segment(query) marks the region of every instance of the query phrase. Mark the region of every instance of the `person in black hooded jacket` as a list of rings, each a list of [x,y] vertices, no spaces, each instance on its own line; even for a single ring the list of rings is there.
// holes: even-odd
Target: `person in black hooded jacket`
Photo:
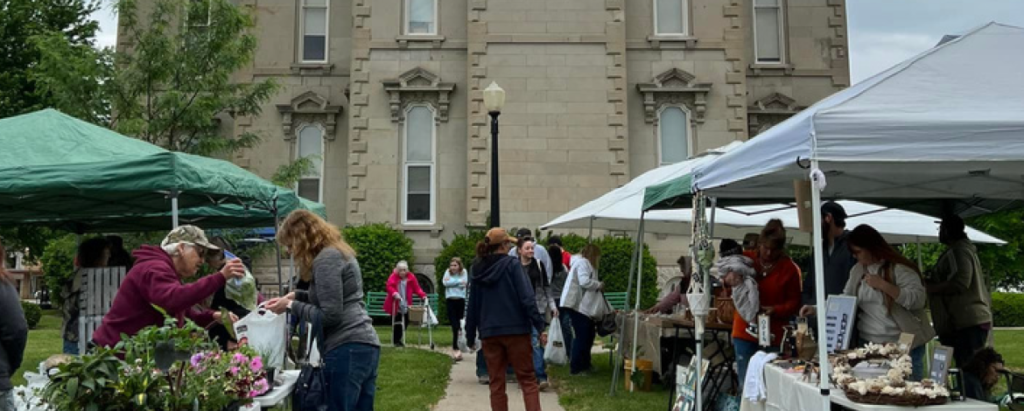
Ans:
[[[488,231],[484,240],[477,244],[477,257],[472,267],[470,295],[465,329],[469,346],[473,350],[478,332],[482,341],[482,354],[486,359],[489,376],[490,397],[492,410],[508,410],[505,366],[511,363],[522,391],[527,411],[540,411],[538,380],[534,370],[531,337],[531,329],[545,329],[546,323],[537,308],[533,289],[518,260],[508,254],[515,239],[510,237],[504,229],[493,228]]]

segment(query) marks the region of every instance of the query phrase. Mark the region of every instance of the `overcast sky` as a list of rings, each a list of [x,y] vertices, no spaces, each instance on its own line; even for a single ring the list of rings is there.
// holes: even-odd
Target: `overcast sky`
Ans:
[[[856,83],[897,63],[932,47],[946,34],[959,34],[992,21],[1024,27],[1024,1],[1020,0],[847,0],[852,80]],[[109,6],[110,0],[104,0],[105,7],[94,15],[103,28],[98,40],[100,46],[112,46],[115,40],[116,28],[115,18]]]

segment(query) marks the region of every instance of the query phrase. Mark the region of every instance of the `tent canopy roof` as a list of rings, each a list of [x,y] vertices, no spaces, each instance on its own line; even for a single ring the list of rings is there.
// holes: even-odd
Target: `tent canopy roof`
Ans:
[[[1024,115],[1024,77],[1019,70],[1024,64],[1024,29],[993,22],[925,52],[823,100],[752,139],[747,144],[695,169],[690,190],[701,190],[722,200],[792,200],[794,180],[807,180],[812,158],[828,178],[824,198],[850,198],[937,215],[949,210],[968,217],[1018,205],[1024,198]],[[690,195],[681,189],[668,193],[659,192],[665,185],[649,190],[644,208],[672,208],[674,198]]]

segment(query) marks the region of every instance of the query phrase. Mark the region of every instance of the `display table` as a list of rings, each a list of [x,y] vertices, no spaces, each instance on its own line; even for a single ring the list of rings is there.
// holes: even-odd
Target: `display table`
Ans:
[[[802,381],[802,374],[787,372],[779,367],[770,364],[765,367],[765,384],[767,391],[767,400],[756,403],[742,400],[741,411],[784,411],[821,410],[821,396],[817,385]],[[969,399],[965,401],[951,401],[944,405],[918,407],[922,410],[935,411],[998,411],[996,405]],[[874,411],[906,410],[913,407],[907,407],[861,404],[850,401],[841,390],[832,389],[830,397],[831,402],[849,409],[861,411],[869,410]]]
[[[275,387],[270,391],[261,396],[254,398],[254,402],[258,403],[262,409],[267,409],[285,404],[285,402],[294,390],[298,378],[301,370],[285,370],[280,372],[283,377],[283,383]]]
[[[734,357],[732,350],[727,349],[731,346],[731,339],[732,325],[709,321],[705,326],[705,334],[703,338],[705,345],[704,358],[710,362],[711,366],[702,383],[702,391],[707,399],[717,398],[718,393],[722,392],[726,382],[731,379],[734,387],[737,383],[737,377],[733,371]],[[674,330],[674,345],[671,350],[672,360],[671,366],[674,371],[679,352],[678,342],[680,338],[691,340],[697,340],[695,323],[680,316],[653,316],[646,318],[646,322],[650,326]],[[667,381],[671,386],[669,397],[669,409],[672,409],[676,385],[671,381]],[[714,401],[705,401],[705,410],[711,410]]]

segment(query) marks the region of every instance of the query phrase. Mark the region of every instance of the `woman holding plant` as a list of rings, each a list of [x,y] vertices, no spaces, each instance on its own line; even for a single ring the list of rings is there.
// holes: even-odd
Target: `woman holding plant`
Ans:
[[[290,214],[283,224],[277,236],[280,244],[288,249],[298,264],[302,280],[309,282],[309,290],[290,293],[284,297],[272,299],[266,303],[270,310],[279,314],[287,311],[304,321],[311,322],[318,317],[321,323],[325,373],[329,389],[329,411],[364,411],[373,409],[380,352],[379,340],[365,308],[362,276],[354,249],[343,240],[338,229],[315,214],[302,209]]]

